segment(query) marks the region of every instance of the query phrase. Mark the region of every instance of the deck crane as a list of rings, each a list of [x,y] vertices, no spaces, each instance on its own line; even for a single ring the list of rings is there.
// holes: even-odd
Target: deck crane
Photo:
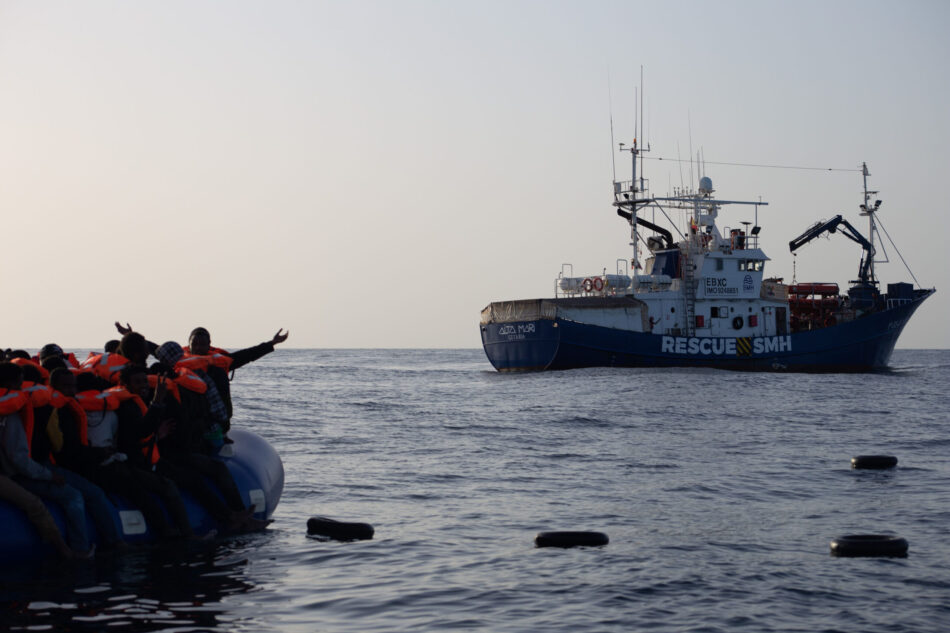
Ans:
[[[877,284],[873,274],[873,259],[875,251],[874,246],[847,221],[840,214],[828,221],[819,222],[808,229],[801,235],[789,242],[790,253],[826,232],[833,233],[840,229],[843,235],[862,246],[864,250],[859,269],[859,282],[863,285]]]

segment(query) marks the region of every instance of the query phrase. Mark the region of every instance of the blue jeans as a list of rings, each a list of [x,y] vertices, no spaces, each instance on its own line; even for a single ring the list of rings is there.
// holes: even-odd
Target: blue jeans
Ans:
[[[83,553],[91,549],[86,528],[85,506],[82,494],[75,488],[69,485],[58,485],[50,481],[17,477],[15,481],[23,487],[41,498],[50,500],[61,506],[65,515],[67,527],[67,542],[74,552]]]
[[[53,465],[46,464],[47,468],[63,477],[68,485],[78,490],[82,495],[86,508],[91,516],[96,527],[100,542],[105,547],[111,547],[117,544],[120,538],[114,518],[115,514],[115,509],[103,490],[99,487],[73,471]]]

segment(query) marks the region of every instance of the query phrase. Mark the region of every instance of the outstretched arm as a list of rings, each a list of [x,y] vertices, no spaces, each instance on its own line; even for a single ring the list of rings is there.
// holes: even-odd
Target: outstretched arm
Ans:
[[[253,347],[244,349],[229,353],[229,355],[232,359],[231,370],[234,370],[258,359],[274,350],[274,346],[287,340],[290,331],[284,333],[282,327],[270,341],[266,341]]]
[[[123,336],[129,333],[134,331],[130,324],[127,322],[124,327],[119,321],[115,321],[115,326],[118,332]],[[158,346],[157,344],[149,340],[145,340],[150,354],[154,354],[154,353]]]

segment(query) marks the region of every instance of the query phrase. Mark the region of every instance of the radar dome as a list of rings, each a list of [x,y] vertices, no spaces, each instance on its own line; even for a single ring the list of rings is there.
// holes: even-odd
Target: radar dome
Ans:
[[[699,189],[701,193],[708,194],[713,192],[712,180],[708,177],[703,176],[700,180],[699,185]]]

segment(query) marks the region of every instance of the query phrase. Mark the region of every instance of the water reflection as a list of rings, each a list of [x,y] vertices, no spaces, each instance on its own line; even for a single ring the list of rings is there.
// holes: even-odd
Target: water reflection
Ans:
[[[163,545],[98,556],[94,562],[66,564],[49,560],[36,565],[2,569],[0,573],[0,618],[6,631],[91,631],[232,630],[238,624],[254,624],[229,614],[228,598],[257,590],[259,586],[247,577],[247,548],[252,544],[247,540],[234,539],[215,543]]]

